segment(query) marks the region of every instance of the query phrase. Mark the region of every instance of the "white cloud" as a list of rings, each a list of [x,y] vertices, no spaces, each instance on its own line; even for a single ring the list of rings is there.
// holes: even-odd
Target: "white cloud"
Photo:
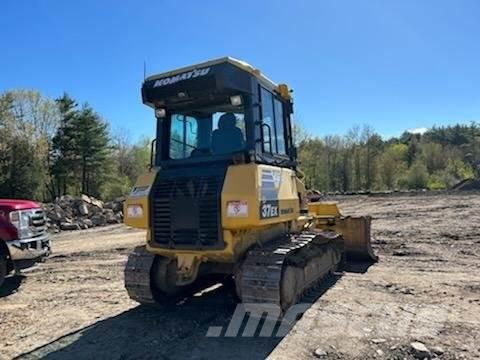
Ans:
[[[422,127],[421,128],[417,128],[408,130],[409,133],[416,134],[423,134],[429,130],[428,128]]]

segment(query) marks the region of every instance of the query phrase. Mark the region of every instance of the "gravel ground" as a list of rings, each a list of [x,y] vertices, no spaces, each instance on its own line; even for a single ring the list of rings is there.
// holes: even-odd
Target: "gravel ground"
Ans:
[[[371,214],[373,218],[373,245],[380,258],[379,262],[371,266],[350,266],[343,274],[331,279],[318,292],[324,293],[314,302],[286,336],[282,337],[206,337],[209,327],[227,327],[235,307],[235,300],[228,286],[213,288],[171,309],[151,309],[141,307],[129,299],[123,287],[123,268],[128,252],[135,246],[143,243],[144,232],[117,226],[60,234],[53,239],[53,256],[18,278],[10,278],[0,293],[0,358],[100,358],[128,359],[133,358],[190,359],[223,358],[261,359],[269,356],[274,359],[307,359],[315,357],[326,359],[410,359],[415,355],[410,343],[420,341],[441,359],[480,359],[480,249],[480,195],[472,192],[447,195],[388,196],[380,197],[354,196],[337,198],[345,214]]]

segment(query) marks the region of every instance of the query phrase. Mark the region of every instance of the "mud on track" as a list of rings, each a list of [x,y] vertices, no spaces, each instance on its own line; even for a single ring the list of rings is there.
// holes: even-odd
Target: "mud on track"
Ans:
[[[123,268],[128,252],[135,246],[143,243],[144,232],[118,226],[62,234],[54,238],[54,253],[48,260],[29,271],[20,279],[8,279],[5,288],[0,291],[0,358],[10,358],[21,355],[25,358],[71,358],[86,357],[126,359],[131,358],[220,358],[231,357],[254,359],[263,357],[298,359],[311,358],[314,350],[320,348],[327,354],[325,358],[411,358],[409,343],[419,339],[429,347],[440,346],[445,350],[444,359],[480,357],[480,300],[480,195],[472,192],[451,195],[390,197],[372,197],[362,196],[337,198],[346,214],[373,214],[373,244],[382,261],[369,268],[351,268],[314,303],[285,338],[269,337],[206,338],[209,326],[226,326],[235,308],[235,302],[230,289],[221,287],[191,299],[173,309],[163,310],[142,308],[129,299],[123,287]]]

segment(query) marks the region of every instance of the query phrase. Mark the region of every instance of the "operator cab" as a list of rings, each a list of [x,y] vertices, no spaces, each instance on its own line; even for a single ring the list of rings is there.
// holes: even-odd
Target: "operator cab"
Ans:
[[[252,162],[294,168],[296,163],[296,152],[292,142],[291,124],[292,102],[287,85],[277,85],[251,66],[241,61],[227,57],[149,77],[145,81],[142,88],[143,102],[154,109],[157,120],[157,131],[154,160],[152,165],[168,168],[188,167],[195,164],[216,162],[233,163],[247,163]]]

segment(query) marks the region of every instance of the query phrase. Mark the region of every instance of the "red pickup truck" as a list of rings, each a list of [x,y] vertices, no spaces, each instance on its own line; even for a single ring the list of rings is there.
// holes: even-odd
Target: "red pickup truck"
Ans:
[[[47,233],[46,218],[45,212],[37,203],[27,200],[5,199],[0,199],[0,288],[6,276],[12,272],[33,264],[44,257],[49,255],[50,251],[50,241]]]

